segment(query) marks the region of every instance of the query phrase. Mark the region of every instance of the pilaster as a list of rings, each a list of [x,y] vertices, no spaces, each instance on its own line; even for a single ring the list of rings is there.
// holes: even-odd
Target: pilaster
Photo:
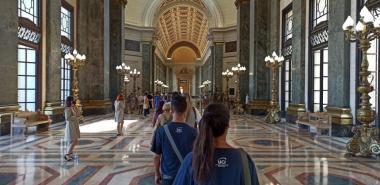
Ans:
[[[269,46],[270,46],[270,21],[271,16],[270,1],[266,0],[257,0],[255,1],[251,1],[250,9],[250,18],[249,23],[250,29],[247,35],[251,36],[246,40],[249,40],[248,45],[245,49],[246,56],[245,60],[249,62],[248,68],[250,72],[246,72],[242,77],[240,83],[246,84],[247,87],[244,87],[243,89],[248,87],[248,85],[244,79],[249,79],[249,95],[247,91],[241,94],[242,100],[248,94],[252,100],[251,104],[255,107],[264,107],[259,105],[263,102],[267,102],[270,98],[270,70],[266,66],[264,60],[268,53],[271,53]],[[261,112],[266,111],[265,109],[260,109],[255,112]],[[239,34],[245,34],[240,31]],[[240,53],[243,49],[239,49]],[[242,61],[241,57],[238,61]],[[239,56],[242,57],[241,53]],[[239,46],[241,47],[241,43]]]
[[[297,112],[306,111],[305,104],[305,73],[306,43],[306,0],[293,0],[293,27],[292,34],[293,32],[292,45],[292,70],[291,68],[292,76],[291,86],[292,88],[292,101],[289,105],[287,116],[287,121],[294,122],[297,117]]]
[[[241,65],[247,67],[245,68],[250,69],[250,60],[249,61],[250,55],[250,50],[252,49],[250,46],[250,31],[252,31],[252,26],[251,28],[250,21],[254,19],[250,16],[251,7],[250,6],[253,1],[247,0],[236,0],[235,4],[237,8],[238,26],[238,37],[237,41],[238,45],[238,61]],[[240,83],[238,84],[240,88],[240,96],[243,101],[245,99],[244,98],[249,91],[249,83],[245,80],[249,78],[249,73],[251,73],[251,70],[247,71],[241,75],[240,76]]]
[[[329,1],[329,25],[328,58],[328,73],[329,77],[328,88],[329,89],[328,96],[328,105],[327,109],[333,116],[332,123],[333,121],[333,136],[348,136],[350,133],[352,122],[352,116],[350,108],[350,44],[345,40],[345,36],[341,26],[345,19],[350,13],[351,5],[349,1],[343,0],[335,0],[333,1]]]
[[[152,82],[153,74],[153,55],[152,50],[153,52],[153,47],[152,42],[143,42],[142,45],[142,69],[141,73],[142,83],[142,92],[147,92],[145,91],[151,92],[152,90],[152,86],[151,88],[152,83],[154,80]]]
[[[17,87],[17,74],[18,66],[17,62],[18,50],[17,48],[18,38],[17,39],[18,28],[17,1],[13,0],[2,0],[0,8],[0,36],[0,69],[3,69],[0,74],[1,83],[0,88],[0,136],[9,134],[10,130],[10,115],[1,115],[5,113],[10,113],[18,110]]]
[[[79,53],[86,54],[87,58],[87,62],[84,67],[80,68],[78,72],[80,91],[80,97],[83,107],[84,114],[100,114],[110,112],[112,111],[112,106],[109,99],[110,67],[109,49],[110,45],[109,38],[106,33],[109,28],[109,20],[106,18],[109,17],[109,0],[94,1],[92,0],[80,0],[78,3],[78,22],[77,26],[78,34],[77,41]]]
[[[61,1],[47,1],[46,4],[46,16],[46,52],[47,56],[46,61],[46,100],[44,108],[44,113],[47,115],[55,122],[63,121],[63,108],[60,101],[61,91],[61,69],[60,71],[62,54],[61,47]]]

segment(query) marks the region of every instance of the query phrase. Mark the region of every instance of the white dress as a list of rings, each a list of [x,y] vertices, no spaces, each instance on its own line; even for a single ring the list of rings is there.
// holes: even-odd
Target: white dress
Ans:
[[[75,140],[78,140],[80,137],[79,122],[81,118],[80,111],[75,107],[65,107],[64,113],[65,111],[65,117],[66,123],[64,141],[67,142],[71,142]]]
[[[115,108],[115,122],[120,123],[124,121],[124,110],[125,106],[124,101],[120,101],[116,100],[114,104]]]

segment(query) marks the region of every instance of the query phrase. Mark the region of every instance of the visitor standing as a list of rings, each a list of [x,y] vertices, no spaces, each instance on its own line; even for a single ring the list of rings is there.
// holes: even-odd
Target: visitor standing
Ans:
[[[79,122],[80,122],[82,118],[80,110],[76,107],[74,99],[71,95],[66,98],[66,105],[64,110],[65,116],[65,123],[66,121],[64,140],[68,145],[68,149],[66,155],[65,153],[64,159],[67,161],[71,161],[73,157],[73,151],[75,147],[78,143],[78,140],[80,137]]]
[[[206,109],[199,125],[199,133],[195,141],[192,153],[188,154],[184,160],[173,184],[176,185],[254,185],[259,185],[255,165],[246,152],[241,149],[236,149],[229,145],[226,140],[230,119],[229,111],[223,104],[210,104]]]
[[[186,122],[189,125],[193,127],[197,128],[197,126],[201,116],[200,115],[199,111],[197,109],[194,105],[191,96],[189,94],[185,94],[187,105]]]
[[[153,107],[153,97],[150,92],[149,94],[148,92],[148,97],[147,95],[149,102],[149,109],[152,109]]]
[[[138,109],[138,114],[141,115],[143,114],[143,107],[144,101],[144,97],[141,93],[138,97],[138,107],[139,111]]]
[[[163,185],[171,185],[183,160],[183,157],[187,155],[192,149],[194,140],[196,136],[196,130],[185,123],[186,119],[186,113],[187,107],[186,98],[182,96],[174,96],[171,102],[171,107],[173,114],[173,120],[169,123],[162,126],[156,130],[152,143],[151,151],[155,153],[154,159],[155,173],[155,183]]]
[[[148,93],[145,93],[145,95],[143,101],[144,116],[145,118],[149,113],[149,104]]]
[[[114,103],[115,111],[115,122],[117,122],[117,136],[119,136],[123,135],[123,131],[124,117],[124,112],[125,106],[124,97],[122,95],[118,95]]]

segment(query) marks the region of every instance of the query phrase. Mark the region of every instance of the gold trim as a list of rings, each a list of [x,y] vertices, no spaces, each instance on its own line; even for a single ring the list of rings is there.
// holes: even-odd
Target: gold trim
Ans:
[[[82,101],[82,105],[84,109],[99,108],[109,108],[111,106],[112,108],[112,102],[109,100],[89,100],[85,101]]]
[[[287,109],[287,114],[290,115],[294,116],[298,116],[298,113],[301,112],[306,112],[306,108],[305,104],[289,104],[289,107]]]
[[[0,113],[16,112],[18,112],[20,107],[19,105],[13,105],[1,106],[0,104]]]
[[[353,117],[350,108],[330,107],[326,107],[327,112],[332,115],[332,122],[333,124],[346,125],[352,125]]]
[[[64,113],[64,108],[61,104],[61,102],[47,102],[45,105],[44,114],[47,115],[51,116],[52,115],[63,115]]]
[[[255,110],[259,109],[266,110],[270,107],[270,100],[253,100],[249,102],[247,106],[247,108],[251,110]]]

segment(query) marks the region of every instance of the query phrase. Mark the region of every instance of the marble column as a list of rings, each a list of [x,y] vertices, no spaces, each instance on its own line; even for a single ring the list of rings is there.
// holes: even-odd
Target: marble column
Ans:
[[[109,20],[105,17],[105,13],[110,8],[103,3],[109,3],[109,0],[96,1],[90,0],[80,0],[78,3],[78,22],[77,27],[78,33],[77,41],[79,53],[86,54],[87,58],[87,62],[84,67],[80,68],[78,74],[79,74],[80,98],[84,107],[83,109],[85,114],[103,114],[112,111],[112,105],[109,99],[109,70],[110,66],[109,59],[109,39],[105,33],[106,30],[109,29]]]
[[[248,34],[241,29],[239,33],[244,36],[240,36],[239,40],[243,40],[244,45],[239,44],[239,51],[244,53],[239,55],[240,57],[239,61],[242,63],[242,61],[248,62],[249,65],[243,64],[243,65],[247,66],[248,71],[242,76],[240,82],[244,89],[249,87],[249,92],[246,90],[241,93],[242,100],[244,100],[247,94],[250,96],[252,108],[252,113],[261,115],[266,114],[267,105],[269,104],[270,94],[270,70],[265,66],[264,58],[271,52],[269,47],[270,43],[270,27],[271,19],[270,1],[266,0],[256,0],[251,2],[247,11],[249,11],[248,15],[249,19],[248,22],[244,21],[245,18],[241,18],[240,23],[249,27]],[[248,84],[245,79],[250,79]],[[244,56],[244,60],[242,60],[242,56]]]
[[[215,47],[215,55],[214,59],[215,59],[214,63],[213,72],[215,75],[215,93],[222,93],[223,91],[223,78],[222,74],[223,70],[223,61],[224,47],[224,43],[222,42],[216,42],[214,43]]]
[[[280,5],[280,1],[276,0],[271,0],[271,6],[270,4],[271,9],[270,14],[270,37],[270,42],[269,51],[276,51],[278,54],[279,52],[280,34],[282,29],[281,28],[280,24],[281,16]]]
[[[287,121],[292,122],[296,120],[298,112],[302,112],[306,110],[305,105],[305,67],[306,35],[306,0],[293,0],[293,28],[292,49],[293,47],[292,54],[292,79],[291,83],[292,89],[291,94],[292,92],[292,103],[290,103],[287,112]]]
[[[196,66],[195,71],[195,87],[196,91],[195,94],[196,96],[200,96],[201,93],[200,90],[199,86],[201,85],[201,68],[200,66]]]
[[[0,65],[0,69],[3,69],[0,74],[1,83],[0,88],[0,115],[4,113],[14,112],[18,110],[17,87],[17,74],[18,66],[17,62],[18,50],[17,48],[18,38],[17,39],[18,28],[17,1],[13,0],[2,0],[0,8],[0,44],[0,59],[1,57]],[[9,134],[10,128],[10,116],[1,116],[0,123],[0,135],[4,135]]]
[[[329,91],[328,96],[328,104],[327,111],[332,114],[333,119],[333,135],[338,136],[348,136],[350,132],[352,123],[352,116],[350,108],[350,47],[349,42],[345,40],[345,36],[341,26],[344,22],[346,17],[350,14],[351,5],[349,1],[343,0],[335,0],[329,2],[329,25],[328,58],[328,72],[329,78],[328,87]]]
[[[109,14],[110,20],[110,28],[109,32],[110,38],[110,54],[109,59],[110,57],[109,78],[109,93],[112,100],[117,96],[117,94],[121,92],[123,80],[121,76],[116,72],[116,66],[122,64],[122,44],[123,36],[122,38],[123,24],[123,16],[124,7],[119,0],[110,0],[110,10]]]
[[[254,2],[253,1],[247,0],[235,0],[235,4],[237,8],[238,26],[238,37],[237,41],[238,45],[238,63],[239,63],[247,68],[248,70],[240,76],[240,83],[238,89],[240,86],[240,96],[242,100],[246,98],[244,98],[249,92],[249,84],[251,83],[247,83],[247,80],[242,80],[245,79],[249,79],[250,59],[249,61],[250,54],[250,50],[252,50],[252,48],[250,48],[250,33],[251,29],[250,22],[251,19],[250,14],[251,9],[250,4]]]
[[[151,42],[143,42],[142,45],[142,69],[141,73],[142,83],[142,92],[146,92],[146,91],[150,92],[152,90],[151,88],[151,84],[154,80],[152,81],[153,76],[152,73],[153,61],[152,52],[153,46]]]
[[[63,121],[63,108],[60,101],[61,91],[61,69],[60,71],[61,63],[61,16],[60,12],[61,8],[61,1],[47,1],[46,4],[47,6],[46,11],[46,52],[47,56],[46,69],[46,100],[45,104],[44,113],[50,117],[54,122]]]

